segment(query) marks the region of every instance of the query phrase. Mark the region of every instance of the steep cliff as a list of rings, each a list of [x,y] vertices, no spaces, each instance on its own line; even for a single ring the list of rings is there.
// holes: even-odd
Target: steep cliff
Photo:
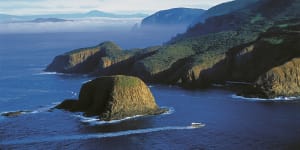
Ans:
[[[271,98],[283,96],[299,96],[300,94],[300,58],[295,58],[291,60],[282,65],[273,68],[265,73],[259,77],[255,83],[255,88],[256,88],[264,94],[262,95],[267,98]]]
[[[79,100],[67,100],[58,105],[57,108],[64,109],[72,111],[80,111],[84,112],[88,116],[99,116],[103,120],[112,120],[121,119],[137,115],[151,115],[163,113],[165,110],[158,107],[153,96],[151,92],[147,86],[143,81],[138,78],[134,77],[117,75],[118,76],[106,76],[98,78],[82,85],[79,96]]]

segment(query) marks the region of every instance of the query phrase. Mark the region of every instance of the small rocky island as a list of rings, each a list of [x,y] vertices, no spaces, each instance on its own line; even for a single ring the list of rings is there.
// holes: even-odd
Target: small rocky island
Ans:
[[[84,115],[89,116],[99,116],[101,120],[105,120],[105,121],[122,119],[128,117],[139,115],[153,115],[160,114],[166,111],[166,109],[159,108],[150,90],[147,86],[143,81],[136,77],[120,75],[114,76],[105,76],[97,78],[82,85],[79,96],[79,100],[65,100],[55,108],[78,112],[84,112]]]

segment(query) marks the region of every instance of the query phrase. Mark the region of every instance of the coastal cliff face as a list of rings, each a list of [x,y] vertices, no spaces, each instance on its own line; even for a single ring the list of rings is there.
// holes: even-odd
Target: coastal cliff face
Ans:
[[[93,72],[95,68],[99,63],[100,58],[109,56],[113,55],[117,55],[121,53],[121,48],[112,42],[104,42],[94,47],[84,48],[71,51],[62,55],[60,55],[54,58],[53,62],[45,69],[45,71],[49,71],[67,73],[88,73]]]
[[[80,91],[79,100],[67,100],[58,105],[57,108],[64,109],[72,111],[80,111],[84,112],[88,116],[99,116],[101,120],[112,120],[121,119],[137,115],[151,115],[163,113],[165,110],[159,108],[156,103],[154,98],[150,90],[147,86],[143,81],[136,77],[118,75],[116,76],[107,76],[101,77],[86,83],[82,86]]]
[[[225,52],[230,48],[235,46],[255,40],[258,34],[257,32],[252,32],[244,31],[240,32],[232,31],[227,31],[229,32],[224,32],[199,36],[199,37],[182,40],[175,43],[163,46],[158,50],[158,52],[151,56],[136,62],[132,69],[133,69],[136,74],[132,74],[139,77],[146,81],[173,84],[179,83],[185,79],[188,71],[194,72],[197,81],[199,75],[202,70],[208,69],[217,63],[220,58],[224,56]]]
[[[227,52],[227,55],[225,61],[227,73],[226,71],[227,80],[253,83],[252,90],[245,92],[241,92],[241,95],[256,97],[273,98],[279,96],[292,96],[299,95],[300,91],[299,84],[299,65],[300,49],[299,51],[300,43],[300,24],[291,25],[281,24],[269,29],[267,32],[261,34],[257,40],[253,42],[233,48]]]
[[[282,65],[273,68],[259,77],[255,83],[255,87],[261,91],[262,91],[264,96],[265,95],[267,98],[271,98],[283,96],[299,96],[300,94],[300,58],[295,58],[291,60]]]
[[[56,56],[52,62],[45,70],[50,72],[71,73],[84,74],[106,75],[127,74],[131,74],[131,67],[134,63],[144,58],[152,55],[156,53],[159,48],[158,46],[155,46],[143,49],[123,50],[117,45],[112,42],[108,41],[102,43],[97,46],[88,48],[84,48],[71,51],[62,55]]]

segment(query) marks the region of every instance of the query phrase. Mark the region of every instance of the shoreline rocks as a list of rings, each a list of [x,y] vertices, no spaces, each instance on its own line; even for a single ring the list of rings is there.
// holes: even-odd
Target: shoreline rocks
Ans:
[[[17,111],[7,112],[0,114],[1,116],[8,117],[17,117],[23,114],[29,113],[32,111],[28,111],[22,110],[21,111]]]

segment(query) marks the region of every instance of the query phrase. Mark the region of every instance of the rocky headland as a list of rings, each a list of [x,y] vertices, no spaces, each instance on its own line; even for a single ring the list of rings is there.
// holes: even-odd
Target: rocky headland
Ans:
[[[242,95],[252,97],[256,97],[271,98],[279,96],[297,96],[299,92],[299,76],[297,67],[299,54],[300,12],[297,6],[300,6],[299,0],[289,0],[284,2],[279,0],[258,0],[241,9],[218,16],[208,18],[205,22],[196,24],[185,33],[177,36],[164,45],[141,49],[123,50],[118,46],[111,42],[105,42],[93,48],[76,50],[56,57],[45,71],[52,71],[68,73],[89,73],[97,76],[108,75],[115,75],[119,74],[135,76],[140,78],[146,82],[152,82],[166,84],[174,84],[189,88],[206,88],[213,84],[224,84],[228,81],[240,82],[244,82],[248,83],[246,89],[238,92]],[[79,55],[72,59],[72,54]],[[228,9],[230,3],[225,5]]]

